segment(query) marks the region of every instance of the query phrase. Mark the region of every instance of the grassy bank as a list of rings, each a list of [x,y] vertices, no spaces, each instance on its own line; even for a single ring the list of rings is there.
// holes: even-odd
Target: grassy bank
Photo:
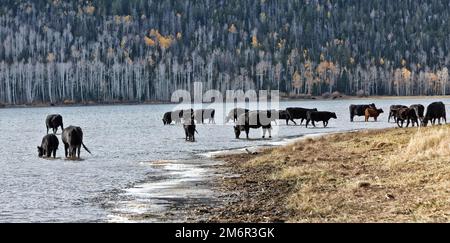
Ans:
[[[309,139],[287,146],[266,150],[257,155],[234,155],[221,158],[226,161],[225,170],[232,176],[223,177],[219,187],[223,192],[226,203],[222,207],[211,209],[210,221],[239,222],[245,221],[256,222],[392,222],[448,222],[450,218],[450,126],[437,126],[427,128],[389,129],[329,135],[315,139]]]

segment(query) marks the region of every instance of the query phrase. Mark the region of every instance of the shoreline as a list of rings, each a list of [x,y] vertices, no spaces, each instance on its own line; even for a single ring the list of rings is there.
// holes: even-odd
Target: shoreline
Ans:
[[[207,206],[189,208],[190,214],[208,219],[202,222],[390,222],[448,222],[450,218],[450,206],[447,201],[450,193],[446,188],[447,180],[441,179],[450,176],[450,166],[445,163],[450,158],[450,153],[431,146],[443,146],[433,142],[425,143],[416,151],[415,144],[425,140],[435,141],[436,133],[443,138],[450,136],[450,125],[421,128],[389,128],[342,132],[300,139],[286,145],[264,148],[255,154],[245,153],[219,154],[213,158],[224,162],[218,169],[222,175],[214,189],[221,194],[221,202],[213,207]],[[401,152],[408,153],[409,157],[399,156]],[[428,155],[440,150],[439,155]],[[421,154],[422,149],[429,152]]]
[[[78,103],[47,103],[25,104],[19,104],[15,105],[7,104],[0,103],[0,109],[30,108],[55,107],[73,107],[96,106],[105,106],[128,105],[151,105],[174,104],[180,104],[168,101],[154,101],[130,102],[96,102],[90,101]],[[345,95],[336,99],[330,98],[323,98],[322,96],[300,97],[290,97],[284,96],[280,97],[280,101],[313,101],[354,100],[378,100],[385,99],[383,100],[406,99],[424,99],[435,98],[437,99],[450,98],[450,95],[444,96],[441,95],[437,96],[369,96],[365,97],[351,96],[347,96]],[[208,103],[201,103],[204,104],[210,104]]]

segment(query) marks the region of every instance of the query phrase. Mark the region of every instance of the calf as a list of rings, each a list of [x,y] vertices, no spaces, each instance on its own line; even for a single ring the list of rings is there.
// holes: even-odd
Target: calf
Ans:
[[[80,158],[80,150],[81,146],[89,153],[91,153],[89,149],[84,145],[83,140],[83,133],[81,127],[70,126],[63,130],[62,136],[62,140],[64,144],[65,150],[65,155],[66,159],[68,157],[73,158],[77,155],[78,158]]]
[[[350,121],[353,122],[354,117],[357,116],[365,116],[365,110],[368,108],[372,108],[376,109],[376,107],[374,103],[366,105],[355,105],[353,104],[349,106],[350,116]]]
[[[300,126],[303,122],[303,121],[307,119],[307,112],[310,111],[318,111],[316,108],[312,109],[303,108],[297,107],[289,107],[291,108],[287,108],[286,110],[289,114],[292,120],[297,119],[301,119]]]
[[[42,145],[37,147],[38,151],[38,156],[41,157],[45,157],[43,156],[50,157],[53,153],[53,157],[56,158],[56,150],[58,149],[59,143],[58,138],[53,134],[49,134],[45,136],[44,136],[42,140],[41,144]]]
[[[398,111],[401,108],[408,108],[407,106],[401,105],[392,105],[391,104],[388,118],[388,122],[390,122],[390,119],[393,118],[394,118],[394,122],[397,123]]]
[[[443,118],[446,124],[446,110],[445,106],[443,102],[432,102],[427,108],[427,110],[423,120],[423,125],[426,127],[429,121],[432,122],[432,123],[434,126],[436,121],[438,118],[438,123],[440,126],[441,122],[441,118]]]
[[[368,122],[370,117],[373,117],[375,121],[376,122],[379,115],[384,112],[382,109],[368,108],[365,111],[365,122]]]
[[[315,122],[322,121],[325,128],[326,126],[327,128],[328,123],[331,118],[337,119],[336,113],[332,112],[320,111],[308,111],[307,114],[306,129],[308,126],[309,122],[312,122],[312,124],[315,128]]]
[[[269,138],[271,138],[271,118],[267,119],[267,114],[263,114],[262,112],[258,111],[254,111],[252,112],[244,113],[238,117],[236,125],[234,126],[234,130],[236,139],[239,139],[241,132],[241,131],[245,131],[246,135],[246,138],[249,139],[249,133],[250,129],[258,129],[262,127],[263,129],[263,134],[262,138],[265,138],[266,131],[270,132],[269,133]]]
[[[63,119],[61,115],[57,114],[51,114],[53,115],[48,115],[46,118],[47,135],[50,128],[53,130],[53,134],[57,134],[55,133],[57,132],[59,125],[61,128],[62,131],[64,129],[63,124]]]
[[[419,126],[418,117],[416,111],[412,108],[401,108],[398,110],[397,119],[397,124],[399,127],[403,127],[404,121],[407,121],[406,127],[408,127],[410,123],[411,121],[412,123],[413,128],[416,123],[418,127]]]

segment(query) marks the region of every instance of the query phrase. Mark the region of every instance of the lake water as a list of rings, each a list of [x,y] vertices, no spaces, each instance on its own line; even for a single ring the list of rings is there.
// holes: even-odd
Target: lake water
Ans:
[[[438,99],[425,99],[345,100],[328,101],[316,100],[281,102],[280,108],[300,106],[336,112],[339,119],[330,121],[328,128],[323,128],[320,122],[316,128],[306,128],[302,126],[285,126],[284,121],[280,122],[281,126],[275,128],[275,136],[270,140],[261,140],[261,131],[253,129],[250,133],[251,140],[235,139],[232,125],[197,125],[196,143],[185,142],[183,128],[178,125],[163,126],[161,119],[164,112],[171,110],[175,105],[134,105],[0,109],[0,206],[0,222],[82,222],[125,221],[133,218],[133,214],[147,213],[147,221],[165,221],[170,212],[178,207],[172,202],[187,203],[195,201],[198,195],[206,195],[212,192],[205,183],[195,183],[201,178],[214,180],[214,175],[209,165],[219,163],[200,155],[210,151],[225,150],[252,146],[276,144],[306,134],[323,133],[370,128],[380,128],[397,126],[393,123],[386,123],[390,104],[401,104],[408,105],[418,103],[426,105]],[[93,154],[89,155],[85,150],[81,152],[82,161],[65,160],[61,139],[56,159],[42,159],[37,156],[37,146],[46,132],[45,116],[55,113],[62,114],[65,126],[73,125],[82,126],[84,133],[84,142]],[[363,117],[356,118],[354,122],[350,124],[348,106],[352,104],[364,104],[373,102],[386,112],[379,117],[379,122],[365,122]],[[450,109],[450,99],[441,99]],[[223,114],[218,114],[216,119],[219,124]],[[192,201],[179,201],[184,198]]]

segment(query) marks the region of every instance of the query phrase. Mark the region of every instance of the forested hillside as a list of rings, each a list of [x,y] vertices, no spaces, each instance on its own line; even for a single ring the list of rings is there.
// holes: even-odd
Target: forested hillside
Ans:
[[[1,0],[0,9],[0,103],[13,104],[44,102],[87,102],[169,100],[173,90],[189,88],[195,81],[204,82],[204,89],[277,89],[288,94],[307,94],[316,95],[337,91],[350,95],[363,91],[370,95],[425,95],[450,93],[448,67],[450,63],[450,0],[369,0],[256,0],[252,1],[232,0],[127,0],[66,1],[60,0]]]

